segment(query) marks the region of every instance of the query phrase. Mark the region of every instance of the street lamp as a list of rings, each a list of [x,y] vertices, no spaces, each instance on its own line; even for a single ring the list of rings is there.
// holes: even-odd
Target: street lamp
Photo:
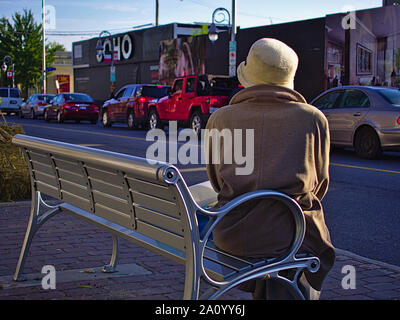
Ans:
[[[103,55],[104,55],[104,44],[102,40],[104,37],[110,42],[111,50],[111,58],[110,77],[110,83],[111,81],[110,91],[112,92],[114,88],[115,78],[114,54],[114,46],[113,42],[111,38],[111,34],[109,31],[103,30],[99,35],[99,40],[97,41],[96,50],[97,54],[99,57]]]
[[[212,23],[209,28],[209,32],[208,34],[210,41],[214,42],[218,40],[218,35],[217,28],[215,22],[220,23],[224,22],[226,19],[224,13],[226,13],[228,17],[228,21],[230,28],[230,34],[231,38],[229,44],[229,76],[232,77],[236,76],[236,26],[235,21],[236,11],[235,0],[232,0],[232,10],[230,15],[228,10],[222,7],[215,9],[212,15]],[[217,13],[222,14],[222,19],[216,21],[215,17]],[[231,16],[232,18],[232,24],[231,21]]]
[[[215,22],[220,23],[224,22],[226,19],[226,18],[224,14],[225,12],[228,17],[228,24],[231,28],[231,16],[228,10],[222,7],[218,7],[220,8],[215,9],[212,15],[212,23],[210,26],[208,36],[209,34],[209,39],[213,42],[217,41],[218,39],[218,35],[217,28]],[[218,20],[217,21],[215,17],[217,13],[219,13],[222,18],[223,19]]]
[[[10,64],[12,67],[12,86],[14,89],[15,85],[15,81],[14,68],[14,64],[11,57],[8,55],[6,55],[3,59],[3,63],[1,69],[2,67],[3,72],[6,72],[8,68],[8,64]],[[7,61],[8,59],[8,63],[7,65]]]

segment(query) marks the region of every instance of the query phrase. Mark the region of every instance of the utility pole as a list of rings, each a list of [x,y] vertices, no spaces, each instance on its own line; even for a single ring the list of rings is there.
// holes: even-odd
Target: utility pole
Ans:
[[[43,57],[42,61],[43,61],[42,71],[43,83],[43,94],[46,94],[46,80],[47,76],[46,71],[46,59],[45,34],[45,0],[42,0],[42,21],[43,39],[43,49],[42,53]]]
[[[232,8],[231,13],[232,17],[231,30],[231,41],[236,41],[236,6],[235,4],[236,0],[232,0]]]
[[[159,24],[159,0],[156,0],[156,6],[155,10],[156,9],[155,24],[157,27]]]

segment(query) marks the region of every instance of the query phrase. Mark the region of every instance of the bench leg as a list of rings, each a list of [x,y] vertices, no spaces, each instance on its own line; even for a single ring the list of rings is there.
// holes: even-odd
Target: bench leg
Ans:
[[[20,254],[15,273],[13,277],[13,281],[25,281],[26,277],[22,275],[22,273],[27,255],[33,238],[38,230],[48,219],[61,211],[57,206],[49,206],[43,201],[41,197],[40,192],[36,192],[32,201],[30,216],[25,236]],[[40,215],[40,205],[42,204],[51,209],[46,212]]]
[[[185,283],[184,294],[183,299],[186,300],[198,300],[199,298],[200,279],[199,274],[199,270],[196,269],[198,268],[193,268],[193,267],[189,261],[186,261]]]
[[[118,263],[119,253],[119,237],[113,234],[112,236],[113,244],[112,254],[111,259],[109,264],[104,266],[102,270],[102,272],[107,273],[112,273],[117,271],[116,268]]]

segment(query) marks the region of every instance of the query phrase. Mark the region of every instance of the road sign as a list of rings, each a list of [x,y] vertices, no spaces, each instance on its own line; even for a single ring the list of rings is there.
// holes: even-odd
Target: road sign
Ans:
[[[46,69],[46,73],[47,72],[55,71],[57,69],[54,67],[47,67]]]
[[[229,76],[232,77],[236,76],[236,52],[237,46],[236,41],[230,41],[229,44]]]
[[[114,51],[114,61],[119,61],[119,55],[118,51]]]
[[[110,69],[110,82],[114,83],[115,81],[116,83],[116,75],[115,66],[112,66]]]
[[[112,56],[110,51],[105,51],[104,54],[104,62],[106,63],[110,63],[112,60]]]
[[[7,78],[12,78],[13,76],[13,72],[11,71],[7,71]]]

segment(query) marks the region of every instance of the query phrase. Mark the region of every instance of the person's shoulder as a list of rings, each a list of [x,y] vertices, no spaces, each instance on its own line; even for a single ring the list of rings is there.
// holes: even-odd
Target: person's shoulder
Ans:
[[[326,117],[323,112],[316,107],[310,104],[306,103],[299,103],[299,106],[303,109],[305,113],[307,113],[311,116],[315,118],[315,119],[323,122],[327,121]]]
[[[234,111],[231,105],[227,105],[227,106],[220,107],[219,109],[215,111],[211,114],[209,119],[208,122],[221,122],[224,118],[225,120],[226,116]]]

